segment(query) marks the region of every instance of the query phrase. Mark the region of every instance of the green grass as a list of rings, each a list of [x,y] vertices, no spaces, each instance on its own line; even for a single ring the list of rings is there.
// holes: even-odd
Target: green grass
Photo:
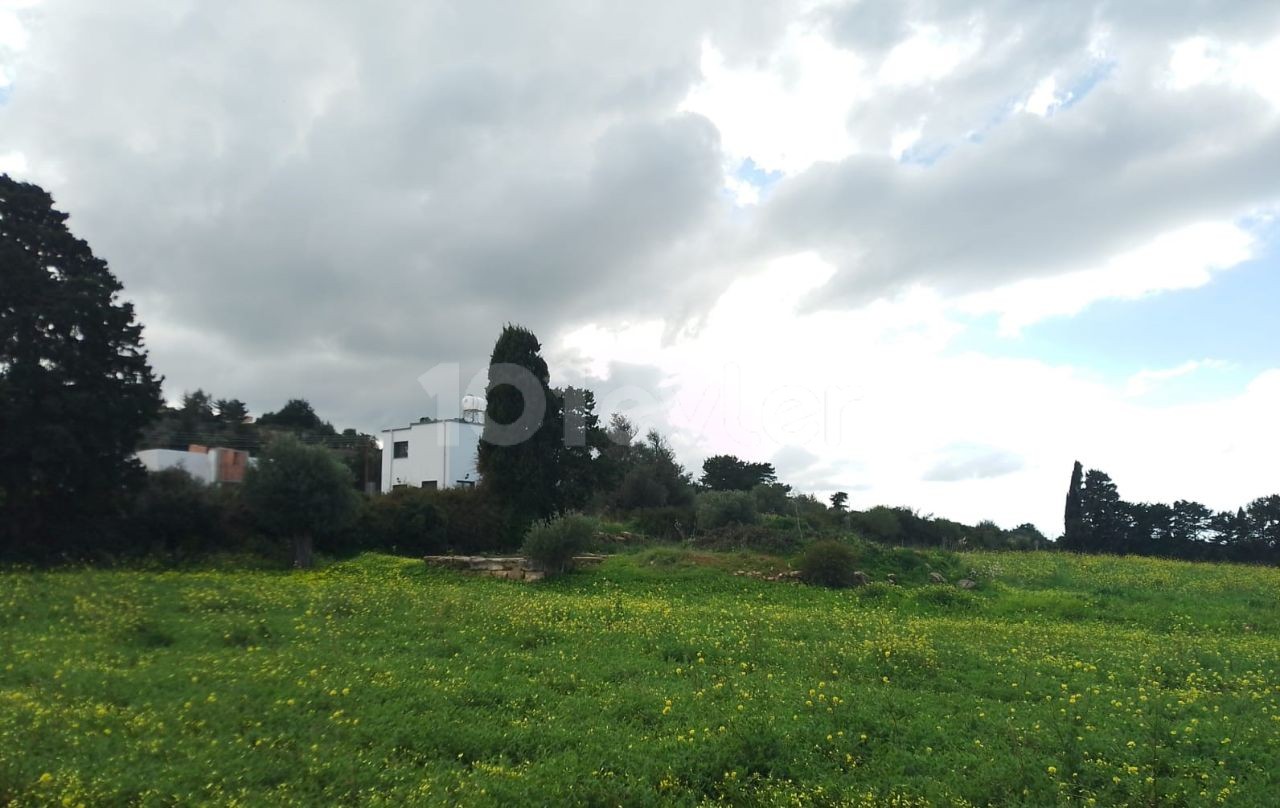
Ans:
[[[784,805],[1277,805],[1280,777],[1280,570],[1042,554],[972,554],[937,560],[978,573],[979,589],[881,585],[836,592],[733,576],[735,568],[769,569],[770,559],[649,550],[550,583],[529,585],[428,570],[416,561],[369,555],[304,574],[264,571],[0,571],[0,805],[352,804],[613,805],[730,803]]]

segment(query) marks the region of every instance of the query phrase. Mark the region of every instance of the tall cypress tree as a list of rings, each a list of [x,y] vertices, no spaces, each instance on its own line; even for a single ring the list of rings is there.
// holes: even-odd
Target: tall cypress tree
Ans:
[[[535,335],[524,327],[508,324],[503,330],[491,354],[489,381],[486,391],[486,421],[478,449],[478,467],[483,485],[508,511],[511,518],[510,542],[516,543],[531,520],[548,517],[560,510],[561,457],[563,449],[561,430],[563,404],[561,398],[550,388],[548,367],[540,352],[541,346]]]
[[[130,458],[143,427],[157,415],[161,404],[159,380],[152,373],[132,306],[117,299],[122,287],[104,262],[66,228],[67,215],[54,209],[52,197],[40,187],[0,176],[0,382],[0,548],[39,555],[92,549],[75,545],[75,537],[100,537],[102,530],[94,521],[116,509],[125,490],[142,475],[140,466]]]
[[[1062,542],[1064,548],[1077,551],[1083,549],[1082,520],[1082,502],[1083,468],[1081,462],[1075,461],[1069,489],[1066,499],[1064,519],[1064,531]]]

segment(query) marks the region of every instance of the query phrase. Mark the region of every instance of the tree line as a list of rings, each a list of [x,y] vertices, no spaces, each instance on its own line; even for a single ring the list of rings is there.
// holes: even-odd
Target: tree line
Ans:
[[[988,521],[971,526],[901,508],[850,509],[848,492],[836,492],[825,503],[780,481],[772,464],[723,454],[707,458],[697,479],[680,464],[668,440],[654,429],[644,433],[622,413],[601,417],[591,390],[553,387],[537,336],[517,324],[504,326],[491,352],[486,421],[477,458],[482,483],[474,489],[402,490],[372,498],[356,494],[376,485],[381,465],[375,438],[353,429],[337,430],[300,397],[252,420],[244,401],[188,391],[177,406],[164,405],[131,304],[119,299],[120,284],[103,261],[69,231],[45,190],[0,177],[0,466],[0,556],[42,560],[107,558],[142,554],[183,559],[215,551],[287,552],[295,564],[308,565],[316,549],[337,554],[372,549],[402,553],[507,551],[518,547],[533,524],[579,511],[654,538],[686,540],[704,547],[790,552],[811,539],[853,533],[882,543],[953,548],[1038,549],[1053,546],[1032,524],[1006,530]],[[1076,466],[1067,503],[1063,549],[1257,561],[1276,560],[1280,497],[1261,498],[1236,512],[1213,513],[1197,503],[1137,504],[1122,502],[1108,476]],[[184,449],[193,444],[247,449],[259,459],[242,486],[203,486],[179,471],[146,475],[131,455],[141,447]],[[524,369],[545,404],[534,423],[520,422],[526,395],[494,371],[505,366]],[[519,422],[526,440],[497,440],[496,429]]]
[[[1223,560],[1259,563],[1280,563],[1280,495],[1261,497],[1236,510],[1214,511],[1199,502],[1180,500],[1173,503],[1133,503],[1122,499],[1114,482],[1105,472],[1094,469],[1086,471],[1078,460],[1074,465],[1064,511],[1064,533],[1060,542],[1062,549],[1077,552],[1146,555],[1196,560]]]

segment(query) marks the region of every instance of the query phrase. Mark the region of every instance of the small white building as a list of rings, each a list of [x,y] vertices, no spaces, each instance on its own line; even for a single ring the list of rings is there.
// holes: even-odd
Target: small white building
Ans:
[[[397,487],[446,488],[474,486],[479,480],[477,465],[478,444],[483,430],[484,401],[474,395],[463,398],[462,418],[434,419],[425,418],[408,426],[383,430],[382,473],[382,491],[386,493]]]
[[[246,451],[220,447],[210,448],[193,444],[188,450],[154,449],[143,449],[134,455],[150,473],[170,469],[181,469],[197,480],[206,484],[242,482],[248,467],[257,463]]]

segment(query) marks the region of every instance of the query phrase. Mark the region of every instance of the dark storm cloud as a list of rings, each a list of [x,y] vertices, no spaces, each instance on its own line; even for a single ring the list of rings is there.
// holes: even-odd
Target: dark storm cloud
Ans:
[[[33,178],[49,186],[77,229],[111,263],[151,329],[153,357],[175,392],[199,385],[270,408],[284,395],[310,395],[325,414],[375,427],[383,409],[414,411],[416,376],[438,361],[482,361],[504,321],[522,321],[548,338],[564,323],[621,310],[662,309],[663,296],[650,290],[676,288],[691,272],[689,258],[717,227],[722,179],[718,135],[709,121],[677,110],[698,72],[699,42],[711,31],[734,50],[766,49],[780,27],[772,3],[654,4],[593,9],[569,4],[403,3],[372,10],[343,3],[185,4],[126,2],[53,4],[26,12],[32,42],[18,63],[16,92],[0,112],[0,152],[23,152]],[[375,389],[386,407],[352,393]]]

